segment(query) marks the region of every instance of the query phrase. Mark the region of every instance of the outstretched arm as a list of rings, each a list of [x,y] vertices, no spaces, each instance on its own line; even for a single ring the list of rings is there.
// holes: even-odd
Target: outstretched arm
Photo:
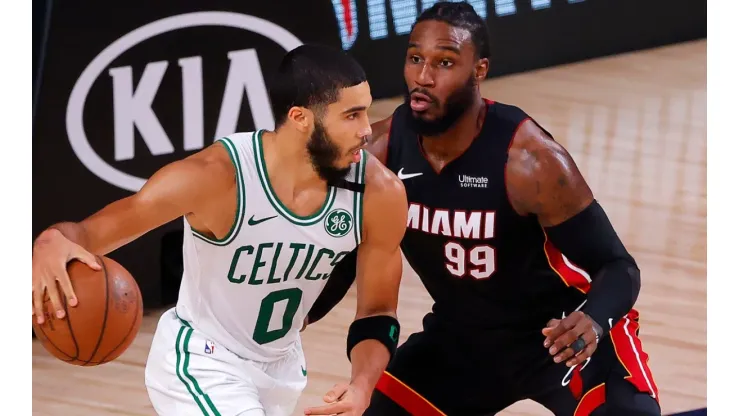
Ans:
[[[609,321],[620,319],[628,313],[636,301],[640,287],[640,273],[635,261],[625,248],[603,210],[593,196],[592,192],[568,152],[531,121],[525,121],[516,134],[510,151],[507,167],[507,188],[512,205],[521,215],[536,214],[545,233],[546,238],[572,262],[585,270],[591,277],[590,289],[580,289],[588,294],[585,306],[561,321],[553,320],[543,332],[546,336],[545,346],[550,348],[556,362],[567,360],[569,367],[582,362],[595,351],[597,340],[604,330],[609,330]],[[583,341],[573,344],[581,337]]]
[[[389,361],[398,341],[400,328],[396,316],[399,289],[402,271],[402,258],[399,246],[405,232],[407,211],[407,203],[405,191],[399,179],[379,163],[376,159],[371,157],[368,161],[366,187],[364,198],[363,233],[362,241],[357,250],[357,307],[355,321],[351,324],[348,335],[348,354],[353,367],[349,385],[338,385],[324,399],[328,402],[339,401],[325,406],[306,410],[306,414],[361,414],[368,405],[372,391]]]
[[[234,171],[222,160],[229,160],[222,145],[215,145],[197,154],[166,166],[154,174],[138,193],[110,204],[79,223],[66,222],[53,225],[39,235],[33,246],[33,294],[34,312],[39,323],[43,323],[42,302],[44,291],[48,293],[59,318],[64,318],[64,309],[54,281],[58,281],[71,307],[76,305],[76,298],[66,270],[67,263],[74,259],[79,259],[95,269],[99,268],[93,254],[104,255],[132,241],[151,230],[178,217],[199,212],[206,209],[216,195],[233,186],[235,180]]]

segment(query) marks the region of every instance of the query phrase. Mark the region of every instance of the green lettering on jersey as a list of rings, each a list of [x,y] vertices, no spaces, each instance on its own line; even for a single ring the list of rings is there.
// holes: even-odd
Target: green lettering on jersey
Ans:
[[[293,249],[293,254],[285,272],[283,279],[283,281],[287,281],[288,277],[294,266],[300,251],[306,247],[306,244],[296,243],[291,243],[289,247]]]
[[[318,253],[314,260],[312,265],[308,272],[307,276],[304,278],[307,280],[318,280],[323,277],[327,279],[329,274],[318,274],[313,277],[313,273],[319,262],[324,254],[328,255],[329,259],[333,258],[335,254],[332,250],[325,248],[321,248]]]
[[[305,258],[303,265],[295,279],[300,279],[307,267],[312,256],[315,246],[311,243],[308,247],[308,252]]]
[[[228,280],[233,283],[241,284],[246,281],[251,285],[274,284],[284,282],[291,278],[297,279],[304,278],[312,281],[329,279],[330,273],[317,273],[316,271],[323,259],[333,268],[350,252],[344,251],[337,253],[325,247],[319,248],[312,244],[300,243],[292,243],[288,245],[292,252],[290,259],[281,277],[278,272],[280,263],[285,266],[285,261],[280,260],[283,245],[289,243],[275,242],[264,242],[255,247],[250,245],[239,247],[233,255],[228,274]],[[248,275],[239,273],[239,264],[243,256],[249,256],[254,255],[251,270]],[[305,256],[301,261],[300,270],[297,266],[301,255]],[[269,263],[269,270],[264,269]]]
[[[265,249],[273,246],[275,244],[270,242],[271,243],[262,243],[258,246],[255,260],[250,277],[248,284],[253,285],[258,285],[263,283],[263,279],[257,279],[257,273],[260,268],[266,265],[266,261],[262,261],[262,254]]]
[[[283,243],[277,243],[276,249],[271,266],[270,272],[268,277],[267,284],[279,283],[282,281],[278,278],[274,280],[275,271],[276,273],[277,262],[279,258],[281,250]]]
[[[248,255],[252,254],[254,250],[253,246],[248,245],[248,246],[239,247],[236,251],[232,259],[228,275],[228,281],[235,283],[242,283],[246,279],[246,275],[242,275],[238,278],[234,278],[234,274],[236,270],[237,265],[242,252],[246,251]]]

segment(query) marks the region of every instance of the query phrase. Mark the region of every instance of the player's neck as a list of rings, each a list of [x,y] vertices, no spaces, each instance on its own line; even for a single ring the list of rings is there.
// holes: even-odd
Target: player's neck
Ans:
[[[326,182],[320,177],[311,164],[307,154],[305,139],[296,132],[289,132],[282,131],[266,133],[263,137],[263,146],[265,154],[266,163],[271,171],[280,171],[281,181],[288,181],[296,191],[317,187],[321,188],[326,186]]]
[[[422,145],[426,154],[435,156],[435,158],[447,161],[454,159],[466,151],[470,145],[480,132],[485,119],[486,107],[485,101],[481,97],[477,97],[473,104],[458,120],[452,127],[440,135],[429,138],[422,138]]]

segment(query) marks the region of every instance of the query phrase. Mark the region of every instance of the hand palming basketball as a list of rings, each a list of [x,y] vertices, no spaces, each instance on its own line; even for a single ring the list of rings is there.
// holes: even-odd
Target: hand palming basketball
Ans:
[[[76,259],[86,264],[94,270],[100,270],[101,266],[95,256],[62,235],[58,230],[51,229],[44,232],[36,241],[33,248],[32,266],[33,300],[33,312],[39,324],[43,323],[45,318],[43,313],[44,293],[48,294],[55,311],[56,317],[60,319],[65,318],[65,310],[62,301],[62,296],[66,297],[68,305],[73,307],[77,305],[77,300],[67,270],[67,264],[71,261]],[[58,293],[60,286],[62,293]]]

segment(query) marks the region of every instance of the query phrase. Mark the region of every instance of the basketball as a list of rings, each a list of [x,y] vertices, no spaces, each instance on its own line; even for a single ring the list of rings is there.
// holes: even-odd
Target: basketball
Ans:
[[[45,349],[55,357],[67,363],[82,366],[93,366],[103,364],[118,358],[132,343],[140,327],[143,317],[143,303],[139,287],[129,272],[118,263],[107,257],[99,256],[98,260],[102,267],[98,272],[76,260],[69,263],[68,271],[78,302],[76,307],[69,307],[62,295],[66,314],[65,319],[57,319],[50,298],[46,295],[44,301],[45,322],[40,326],[33,317],[33,330]]]

